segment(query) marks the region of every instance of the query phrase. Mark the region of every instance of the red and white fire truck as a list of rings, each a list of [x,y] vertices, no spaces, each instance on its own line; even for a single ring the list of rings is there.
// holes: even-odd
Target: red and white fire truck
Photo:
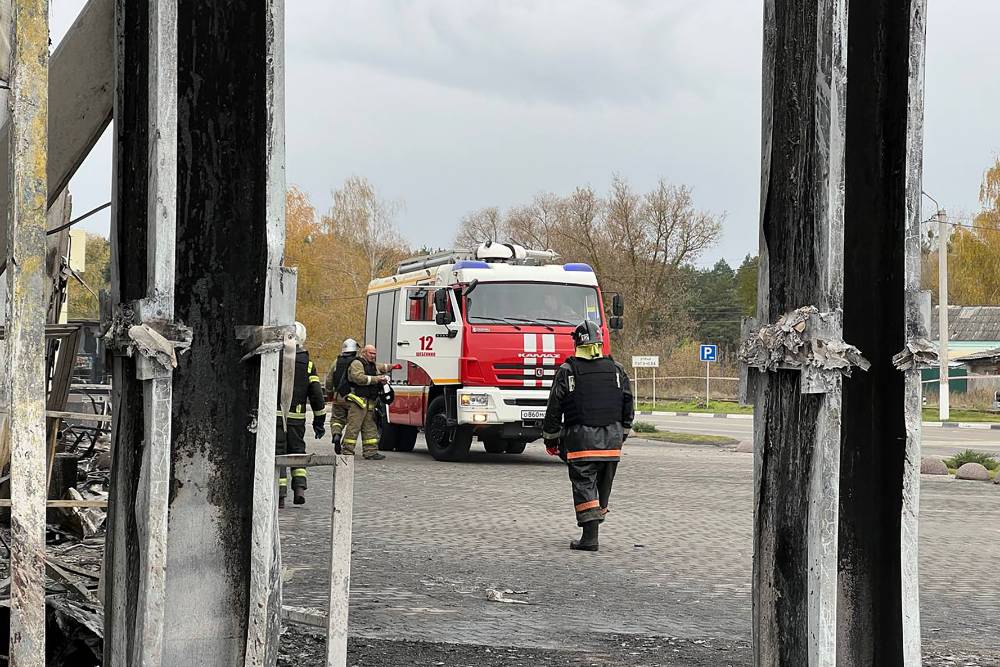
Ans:
[[[527,443],[540,438],[549,389],[558,366],[575,350],[571,333],[580,322],[589,318],[602,326],[607,352],[610,331],[622,328],[622,297],[614,295],[610,318],[605,316],[604,302],[594,270],[584,263],[558,264],[555,252],[529,250],[515,244],[487,243],[472,251],[450,251],[409,259],[400,264],[396,275],[372,281],[368,288],[365,341],[378,347],[378,361],[400,365],[391,373],[395,399],[387,408],[380,443],[382,450],[412,451],[420,428],[424,430],[429,451],[437,460],[464,460],[476,435],[489,453],[522,454]]]

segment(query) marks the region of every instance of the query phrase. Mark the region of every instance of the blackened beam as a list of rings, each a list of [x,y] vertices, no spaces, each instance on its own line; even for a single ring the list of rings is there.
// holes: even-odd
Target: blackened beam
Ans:
[[[814,306],[819,312],[834,313],[842,307],[843,275],[843,206],[847,25],[846,0],[765,0],[762,190],[758,323],[771,323],[803,306]],[[802,393],[803,375],[797,370],[755,373],[751,390],[755,395],[755,491],[753,591],[753,630],[755,665],[836,666],[837,528],[839,499],[841,375],[832,375],[824,393]],[[832,329],[826,336],[843,341],[842,332]]]
[[[168,499],[170,494],[173,379],[173,371],[177,364],[176,345],[146,322],[163,323],[164,328],[178,328],[174,321],[174,302],[177,188],[177,0],[148,0],[147,137],[148,141],[147,176],[147,240],[146,257],[147,295],[136,306],[138,324],[130,328],[129,335],[140,351],[136,358],[136,379],[142,382],[144,406],[144,446],[135,508],[139,543],[140,572],[135,633],[138,641],[133,644],[131,664],[153,667],[163,664],[164,647],[168,535]]]
[[[252,464],[252,511],[250,533],[249,596],[244,667],[269,667],[276,664],[280,629],[281,593],[281,550],[277,511],[277,472],[274,466],[278,387],[279,349],[259,356],[256,413],[257,423]],[[268,0],[264,20],[264,56],[267,64],[264,71],[263,102],[268,115],[264,129],[264,233],[266,241],[265,283],[262,324],[267,328],[294,326],[297,289],[297,272],[281,266],[285,250],[285,4],[284,0]]]
[[[872,363],[871,371],[844,381],[839,560],[838,663],[841,667],[872,665],[917,667],[920,663],[917,552],[921,410],[920,368],[935,359],[923,312],[929,303],[919,289],[920,259],[919,232],[923,120],[924,0],[875,0],[850,5],[846,171],[845,248],[844,335],[863,349]]]
[[[921,201],[923,190],[923,162],[927,0],[911,0],[909,8],[908,91],[904,196],[905,200],[905,303],[905,334],[908,350],[917,357],[919,350],[926,350],[930,334],[930,293],[922,291],[921,280],[922,250],[921,227]],[[922,378],[919,364],[905,370],[905,406],[906,451],[902,480],[902,499],[900,529],[902,655],[904,667],[919,667],[922,663],[918,554],[919,546],[920,462],[922,443]],[[929,354],[923,361],[933,367],[935,360]]]
[[[13,54],[11,72],[11,112],[9,137],[9,193],[10,212],[5,226],[10,240],[8,280],[10,294],[7,348],[8,388],[11,399],[9,428],[11,452],[10,636],[9,659],[12,667],[42,667],[45,663],[45,543],[46,455],[45,420],[46,398],[45,358],[46,290],[46,237],[47,185],[49,26],[47,0],[23,0],[13,4]]]

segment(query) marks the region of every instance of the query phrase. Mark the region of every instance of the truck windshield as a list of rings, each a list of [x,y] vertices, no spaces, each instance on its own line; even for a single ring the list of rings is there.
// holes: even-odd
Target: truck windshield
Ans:
[[[490,283],[480,282],[466,298],[466,318],[471,323],[496,323],[503,320],[507,323],[552,325],[559,326],[575,326],[587,318],[599,324],[602,320],[596,288],[587,286],[540,283]]]

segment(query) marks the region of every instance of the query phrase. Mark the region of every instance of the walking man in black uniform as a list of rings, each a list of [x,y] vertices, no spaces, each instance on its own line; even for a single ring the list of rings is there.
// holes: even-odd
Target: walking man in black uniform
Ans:
[[[598,551],[598,528],[608,512],[608,503],[624,440],[628,437],[634,416],[634,403],[628,375],[622,366],[609,357],[603,357],[603,337],[600,327],[589,319],[580,324],[573,333],[577,351],[557,370],[550,393],[543,429],[547,452],[551,455],[558,455],[567,463],[573,494],[577,523],[583,530],[582,539],[571,541],[570,548],[575,550]]]
[[[357,341],[349,337],[343,342],[341,354],[337,357],[335,365],[331,367],[326,384],[327,394],[332,400],[331,426],[332,440],[336,454],[342,454],[342,435],[347,423],[349,404],[346,398],[349,388],[345,381],[348,368],[357,357],[359,347]],[[346,391],[341,393],[342,388]]]
[[[306,453],[305,435],[306,405],[307,401],[313,412],[313,430],[316,438],[321,439],[325,434],[325,402],[322,385],[307,351],[303,347],[306,337],[306,329],[300,322],[295,323],[297,349],[291,407],[286,419],[282,418],[281,390],[279,386],[279,402],[276,429],[276,455]],[[292,468],[292,485],[295,504],[304,504],[307,485],[307,472],[305,468]],[[284,508],[288,485],[287,468],[282,467],[279,474],[279,508]],[[281,363],[279,363],[279,378],[282,377]]]

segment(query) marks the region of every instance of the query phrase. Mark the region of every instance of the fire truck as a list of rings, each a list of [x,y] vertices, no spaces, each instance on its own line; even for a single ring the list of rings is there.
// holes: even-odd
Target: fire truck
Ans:
[[[585,318],[597,322],[604,332],[606,353],[610,332],[622,329],[623,303],[620,294],[613,295],[610,317],[606,317],[603,297],[593,268],[581,263],[558,263],[558,256],[552,251],[529,250],[517,244],[489,242],[473,250],[446,251],[402,261],[395,275],[371,281],[367,294],[365,340],[377,348],[379,361],[397,365],[390,378],[395,397],[384,413],[379,447],[391,451],[413,451],[419,430],[424,431],[428,449],[437,461],[465,460],[476,437],[489,453],[522,454],[527,444],[540,438],[549,390],[557,368],[575,350],[571,332]]]

